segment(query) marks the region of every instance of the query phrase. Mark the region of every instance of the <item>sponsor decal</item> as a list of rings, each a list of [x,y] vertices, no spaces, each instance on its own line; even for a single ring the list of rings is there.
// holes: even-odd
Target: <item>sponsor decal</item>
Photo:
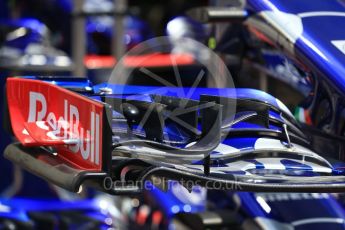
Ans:
[[[67,100],[64,100],[64,105],[63,116],[56,115],[54,112],[47,112],[47,101],[45,96],[40,93],[31,91],[29,94],[29,108],[28,121],[29,123],[34,122],[39,129],[46,130],[45,135],[52,140],[61,140],[64,144],[69,145],[67,148],[74,153],[79,153],[83,159],[99,165],[99,160],[100,154],[99,150],[100,144],[100,115],[92,111],[88,113],[90,118],[89,127],[85,128],[79,125],[79,110],[77,106],[72,104]],[[39,121],[45,121],[44,123]]]
[[[8,104],[12,127],[15,135],[24,146],[53,146],[56,150],[57,154],[62,160],[71,164],[77,169],[101,170],[102,166],[102,140],[103,104],[68,90],[49,83],[30,79],[9,78],[7,81],[7,92]]]

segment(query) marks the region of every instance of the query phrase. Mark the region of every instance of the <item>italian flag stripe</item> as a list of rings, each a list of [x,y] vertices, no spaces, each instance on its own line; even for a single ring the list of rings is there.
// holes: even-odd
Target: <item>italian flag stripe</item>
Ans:
[[[295,110],[295,114],[294,112],[295,117],[299,122],[304,123],[305,123],[305,118],[304,109],[300,107],[297,107]]]

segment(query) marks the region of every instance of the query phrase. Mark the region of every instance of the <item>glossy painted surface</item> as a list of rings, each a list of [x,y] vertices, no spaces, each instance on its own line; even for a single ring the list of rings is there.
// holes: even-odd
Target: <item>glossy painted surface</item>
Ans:
[[[30,79],[8,78],[7,83],[7,93],[9,112],[13,131],[18,140],[25,146],[55,146],[59,152],[59,157],[81,169],[87,169],[100,170],[102,167],[102,139],[103,105],[97,101],[91,100],[78,94],[49,83]]]
[[[302,62],[307,64],[315,73],[320,73],[326,78],[344,94],[345,92],[345,32],[342,28],[345,23],[345,5],[343,1],[329,0],[330,1],[318,0],[314,1],[304,0],[292,0],[288,1],[280,0],[248,0],[247,4],[252,13],[260,15],[264,20],[278,31],[283,38],[277,38],[281,41],[274,41],[280,43],[285,43],[281,40],[286,39],[292,44],[295,54]]]
[[[215,175],[226,174],[232,175],[233,174],[247,175],[256,174],[265,174],[267,170],[279,170],[284,174],[311,176],[316,176],[320,173],[333,174],[343,174],[343,165],[333,166],[325,160],[321,158],[315,153],[295,143],[293,149],[287,149],[285,145],[281,141],[270,138],[263,138],[252,136],[246,137],[237,137],[225,138],[222,142],[211,154],[211,159],[217,159],[217,163],[211,165],[211,170]],[[96,93],[105,88],[112,91],[113,95],[129,95],[133,94],[132,99],[140,100],[152,102],[148,94],[157,94],[174,96],[187,95],[192,89],[188,88],[156,87],[134,86],[124,86],[116,85],[103,84],[93,87]],[[268,103],[284,111],[289,115],[290,113],[284,105],[272,96],[261,91],[250,89],[215,89],[197,88],[193,90],[192,98],[198,100],[200,95],[205,94],[242,98],[250,98]],[[276,159],[272,158],[251,158],[247,161],[238,161],[230,159],[232,155],[244,154],[256,151],[270,151],[273,150],[287,152],[294,152],[300,154],[305,154],[319,160],[323,164],[317,164],[307,161],[303,162],[298,159],[290,159],[282,157]],[[143,148],[137,145],[135,149],[140,152],[142,156],[159,157],[162,152],[153,148]],[[188,136],[176,135],[175,127],[166,127],[164,131],[165,135],[169,136],[169,139],[178,140],[188,138]],[[259,125],[256,125],[243,121],[232,126],[232,130],[239,129],[254,129],[263,128]],[[197,162],[192,165],[172,165],[172,167],[176,167],[182,170],[196,170],[202,172],[202,166]],[[276,119],[283,120],[282,116],[270,110],[270,116]],[[282,131],[281,127],[272,125],[268,128]],[[121,147],[121,149],[128,151],[132,151],[134,147]],[[127,133],[127,127],[122,128]],[[53,84],[58,84],[54,80]],[[62,86],[61,81],[58,85]]]
[[[91,91],[93,86],[91,82],[91,81],[86,78],[74,77],[69,76],[65,77],[61,76],[52,77],[38,76],[25,76],[26,79],[37,79],[46,82],[69,89],[81,90],[86,89],[90,91],[90,89]]]
[[[306,219],[323,217],[338,220],[344,216],[344,212],[342,208],[334,198],[327,195],[301,195],[285,198],[276,198],[275,200],[267,195],[264,198],[262,194],[248,193],[239,192],[234,194],[241,199],[241,210],[243,210],[245,217],[257,221],[258,225],[269,227],[270,226],[285,226],[298,225],[303,226],[301,220]],[[186,195],[187,191],[179,185],[176,185],[176,189],[173,188],[166,193],[155,188],[147,191],[151,197],[161,203],[162,208],[167,216],[172,217],[172,215],[178,212],[196,212],[204,210],[205,206],[205,194],[202,189],[194,191],[191,195]],[[262,161],[259,159],[247,159],[240,164],[237,162],[231,166],[226,166],[227,162],[218,162],[219,164],[213,166],[217,170],[212,173],[227,173],[227,169],[233,174],[244,175],[249,168],[260,170],[267,168],[278,168],[282,170],[292,170],[298,168],[307,172],[313,172],[313,167],[306,162],[302,163],[293,160],[283,159],[270,162],[266,160]],[[256,90],[240,89],[236,89],[236,95],[234,89],[221,89],[223,90],[197,88],[193,94],[196,99],[201,94],[212,94],[224,96],[235,95],[246,98],[250,97],[262,100],[280,107],[275,98],[267,94]],[[257,138],[245,137],[247,138],[234,138],[225,140],[217,151],[214,152],[214,156],[220,155],[250,148],[259,148],[265,143]],[[129,94],[141,94],[153,92],[165,95],[177,95],[176,89],[171,88],[166,92],[163,88],[134,86],[125,86],[101,84],[94,88],[94,92],[100,92],[101,88],[107,87],[111,88],[114,94],[120,93]],[[61,86],[71,84],[55,80],[54,84]],[[304,211],[307,206],[314,209],[309,212]],[[306,199],[299,199],[299,196],[310,197]],[[142,97],[142,100],[149,100],[149,97]],[[263,201],[268,205],[262,207]],[[184,93],[190,89],[182,89]],[[262,197],[259,203],[257,197]],[[333,226],[332,222],[326,226]],[[300,212],[293,211],[297,209],[302,211]],[[244,123],[238,127],[246,126]],[[340,223],[335,223],[336,228]],[[344,165],[337,165],[341,168]],[[198,169],[197,165],[193,168]],[[280,116],[276,113],[274,116]],[[271,209],[269,212],[267,206]],[[279,144],[275,143],[276,147]],[[218,202],[217,205],[222,205]],[[270,145],[272,148],[272,141]],[[231,203],[229,196],[229,202]]]
[[[250,218],[264,217],[269,219],[273,219],[297,228],[304,229],[308,227],[312,229],[337,228],[343,228],[344,224],[343,219],[345,218],[343,209],[334,198],[324,194],[319,195],[313,194],[305,195],[288,195],[288,199],[284,194],[273,194],[237,193],[240,197],[242,201],[242,208]],[[302,14],[303,30],[302,37],[296,40],[295,47],[297,56],[306,62],[311,64],[312,68],[322,73],[345,93],[344,55],[340,49],[337,42],[345,39],[345,32],[340,29],[335,29],[338,24],[340,28],[345,22],[342,16],[315,16],[306,14]],[[266,10],[271,11],[281,11],[294,14],[318,11],[344,11],[344,5],[339,1],[313,1],[312,5],[309,1],[273,1],[252,1],[248,1],[252,8],[258,11]],[[151,87],[129,87],[128,85],[124,91],[118,86],[112,86],[114,93],[118,92],[137,93],[153,90]],[[261,98],[272,103],[277,103],[268,96],[261,93],[250,90],[236,90],[237,95],[249,95]],[[164,203],[168,209],[174,207],[177,202],[180,211],[184,205],[177,201]],[[157,193],[155,196],[161,200],[169,199],[169,195],[160,197]],[[201,89],[197,94],[206,92]],[[257,162],[255,167],[262,167]]]
[[[213,88],[192,88],[162,87],[142,86],[122,85],[118,85],[103,83],[104,84],[95,85],[94,88],[95,92],[99,92],[101,88],[110,88],[113,94],[155,94],[171,96],[189,95],[190,93],[190,98],[198,100],[201,95],[206,94],[225,97],[251,98],[255,98],[257,100],[265,102],[279,108],[288,114],[292,115],[288,109],[281,101],[266,93],[265,92],[253,89],[239,88],[223,88],[219,89]]]

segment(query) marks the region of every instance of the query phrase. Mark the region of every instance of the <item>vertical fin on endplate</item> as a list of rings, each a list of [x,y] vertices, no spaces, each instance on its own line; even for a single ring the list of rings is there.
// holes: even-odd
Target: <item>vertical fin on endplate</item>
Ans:
[[[207,106],[200,111],[201,113],[201,126],[202,128],[201,141],[206,143],[210,143],[215,142],[220,143],[221,139],[221,135],[222,115],[222,105],[217,104],[213,102],[201,102],[201,104],[208,104],[212,103],[212,106]],[[210,171],[210,166],[211,160],[210,156],[211,152],[209,152],[204,156],[203,163],[204,169],[204,173],[205,175],[209,175]]]

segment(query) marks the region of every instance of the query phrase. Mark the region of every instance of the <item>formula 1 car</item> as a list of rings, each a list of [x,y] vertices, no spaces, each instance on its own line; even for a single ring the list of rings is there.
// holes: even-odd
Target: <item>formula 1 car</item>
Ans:
[[[309,1],[283,1],[279,0],[261,1],[252,0],[240,5],[231,4],[223,7],[203,7],[189,11],[189,15],[195,19],[204,22],[228,22],[229,28],[219,42],[217,49],[228,54],[232,54],[241,59],[241,66],[253,66],[257,73],[263,73],[286,82],[304,95],[304,99],[296,113],[296,118],[304,123],[317,128],[323,132],[318,133],[314,132],[311,136],[317,140],[313,142],[320,145],[314,147],[342,159],[343,151],[343,120],[342,115],[343,107],[341,100],[344,94],[344,80],[343,76],[344,68],[344,43],[342,31],[333,28],[342,25],[344,18],[344,3],[337,1],[316,1],[311,5]],[[229,1],[233,3],[239,1]]]
[[[343,163],[331,160],[330,155],[343,161],[341,147],[343,142],[343,138],[341,134],[342,126],[342,106],[341,99],[343,94],[341,89],[341,85],[333,81],[334,76],[325,73],[328,66],[331,70],[332,63],[336,63],[335,68],[341,72],[342,67],[341,62],[326,62],[318,57],[322,54],[329,60],[338,60],[342,58],[340,51],[332,46],[325,46],[321,44],[316,46],[305,46],[302,44],[316,44],[315,42],[320,41],[314,33],[310,34],[310,28],[304,24],[304,35],[295,46],[295,53],[291,56],[297,56],[299,61],[303,63],[303,67],[308,67],[309,71],[303,72],[299,67],[296,73],[303,74],[308,73],[311,85],[312,90],[306,102],[305,108],[311,105],[315,109],[301,109],[297,117],[301,121],[308,125],[301,124],[288,116],[289,112],[282,104],[266,94],[259,91],[237,89],[237,95],[229,90],[197,89],[193,96],[187,100],[177,99],[177,101],[187,101],[186,105],[196,101],[200,101],[201,95],[206,94],[221,97],[219,104],[223,104],[222,111],[225,106],[231,104],[224,98],[228,98],[236,100],[241,99],[250,99],[256,102],[261,100],[270,105],[275,105],[282,114],[277,114],[283,118],[291,122],[298,127],[296,131],[291,124],[285,123],[287,128],[287,132],[285,132],[284,126],[275,129],[274,116],[274,109],[269,108],[270,121],[269,119],[270,130],[276,130],[280,131],[282,135],[272,136],[266,136],[265,132],[260,133],[251,138],[253,131],[266,126],[258,121],[264,121],[264,116],[262,116],[256,121],[253,116],[237,122],[237,118],[245,117],[244,114],[250,115],[250,111],[258,114],[261,110],[255,109],[250,109],[242,104],[241,111],[234,116],[228,116],[231,112],[223,112],[222,124],[220,129],[225,131],[220,133],[227,133],[226,129],[221,129],[233,121],[234,125],[229,132],[239,130],[244,127],[251,132],[240,136],[231,136],[226,134],[226,138],[221,140],[217,147],[224,147],[218,152],[216,147],[210,154],[210,165],[207,164],[207,156],[199,156],[198,160],[191,159],[191,163],[181,157],[174,157],[178,154],[183,155],[175,148],[170,147],[188,148],[188,141],[194,140],[191,143],[203,140],[202,133],[202,112],[196,114],[199,118],[197,127],[199,132],[196,135],[185,129],[186,125],[181,125],[175,120],[169,119],[177,104],[170,105],[176,100],[170,96],[176,96],[176,93],[171,93],[152,87],[114,86],[104,84],[99,86],[92,87],[86,80],[76,79],[53,79],[36,77],[35,79],[52,83],[59,86],[86,96],[93,99],[104,102],[103,106],[111,105],[115,108],[119,108],[115,111],[108,111],[112,118],[109,124],[113,124],[112,135],[114,138],[107,143],[114,143],[114,150],[111,155],[113,162],[111,159],[111,178],[106,177],[104,170],[95,170],[91,171],[72,164],[78,162],[64,153],[63,146],[55,144],[61,140],[78,142],[77,140],[73,140],[74,132],[68,130],[67,139],[62,136],[60,131],[65,132],[64,124],[72,125],[76,123],[73,117],[69,123],[69,115],[76,116],[72,111],[74,111],[75,104],[69,102],[73,99],[68,98],[66,110],[60,108],[54,107],[54,113],[51,113],[51,107],[58,105],[56,93],[50,93],[55,96],[49,96],[45,93],[37,92],[45,96],[32,99],[36,104],[35,109],[35,118],[42,116],[41,121],[30,127],[30,124],[25,124],[24,129],[19,129],[20,132],[25,130],[30,134],[25,136],[30,140],[30,138],[36,138],[34,141],[42,142],[31,145],[38,145],[35,147],[24,147],[24,144],[14,144],[7,149],[6,156],[16,162],[38,175],[44,178],[67,187],[64,179],[61,184],[59,179],[74,176],[75,181],[71,178],[70,189],[79,190],[80,187],[75,185],[87,184],[99,187],[104,187],[101,190],[112,193],[128,193],[140,190],[140,183],[130,183],[133,182],[148,179],[160,186],[163,190],[167,187],[163,182],[168,181],[161,178],[174,179],[179,181],[185,186],[190,189],[189,179],[195,184],[203,184],[207,187],[211,187],[221,189],[240,190],[240,185],[242,190],[281,191],[345,191],[342,187],[343,180],[342,175]],[[203,212],[190,215],[181,215],[180,219],[185,221],[186,224],[198,223],[192,227],[210,224],[218,225],[214,221],[212,224],[209,220],[217,220],[221,225],[232,226],[239,224],[243,227],[254,228],[252,227],[269,228],[298,228],[304,229],[308,227],[314,228],[319,227],[329,226],[342,228],[344,216],[342,208],[334,199],[332,195],[322,194],[283,194],[277,193],[273,194],[261,193],[239,193],[223,192],[217,191],[214,198],[217,202],[214,213],[207,213]],[[138,123],[135,119],[128,122],[132,112],[146,111],[150,104],[158,103],[168,106],[161,110],[154,105],[154,109],[162,113],[157,112],[157,117],[163,117],[164,121],[163,135],[157,135],[157,133],[152,133],[154,127],[162,127],[161,124],[155,126],[157,119],[153,118],[149,124],[145,127],[138,128]],[[170,193],[163,193],[159,191],[152,192],[156,199],[163,201],[162,204],[171,216],[177,212],[202,211],[202,207],[186,202],[176,202],[170,195]],[[279,15],[284,11],[288,12],[297,4],[279,1],[247,1],[252,10],[250,15],[255,17],[255,12],[257,11],[257,17],[261,20],[267,16],[261,16],[259,8],[265,8]],[[306,1],[298,1],[301,8],[299,12],[307,11],[305,6],[313,11],[319,8],[324,11],[327,4],[329,10],[336,9],[342,9],[339,2],[332,1],[325,3],[319,3],[311,5]],[[333,12],[330,17],[325,16],[331,12],[324,12],[322,17],[315,18],[327,24],[334,20],[338,22],[340,13]],[[232,176],[242,182],[245,175],[252,187],[250,188],[241,184],[229,183],[227,187],[220,184],[227,181]],[[61,124],[59,132],[54,132],[48,139],[37,126],[47,128],[44,132],[48,133],[54,130],[54,124]],[[266,142],[265,147],[277,146],[272,141],[276,141],[282,145],[271,150],[255,148],[261,146],[259,136]],[[233,200],[235,213],[225,213],[226,218],[221,219],[222,215],[221,209],[231,205]],[[94,122],[92,122],[91,114],[87,122],[83,128],[90,129],[89,135],[92,136],[92,124],[97,122],[97,113],[96,111]],[[297,157],[300,150],[304,155],[307,151],[304,148],[308,150],[312,149],[313,155],[305,155],[300,162]],[[233,152],[236,157],[232,158],[227,158],[225,162],[219,155],[226,155]],[[78,104],[78,112],[79,119],[87,113],[81,112],[81,108],[89,108]],[[96,157],[92,158],[92,150],[84,152],[84,156],[90,156],[85,159],[97,159]],[[130,146],[118,146],[123,141],[133,141]],[[280,26],[279,29],[283,35],[278,38],[286,36],[285,26]],[[60,116],[62,120],[54,122],[53,115],[50,115],[50,119],[47,119],[49,114],[54,114],[55,118]],[[284,61],[289,60],[288,66],[296,66],[296,60],[291,64],[291,60],[284,57]],[[240,156],[240,150],[248,150],[246,157]],[[170,160],[165,157],[160,157],[158,150],[169,156]],[[30,99],[26,99],[22,103],[28,107],[30,104]],[[54,144],[50,143],[50,137],[57,136]],[[20,111],[26,106],[15,106],[15,110]],[[195,124],[186,117],[182,116],[182,121],[186,120],[191,124]],[[316,52],[315,47],[319,47],[322,51],[327,50],[330,52]],[[43,103],[44,99],[47,103],[47,110],[44,110]],[[47,88],[46,84],[39,84],[38,88]],[[313,43],[306,42],[306,38],[312,38]],[[58,88],[65,94],[70,95],[68,91]],[[264,24],[267,23],[269,29],[273,26],[264,20]],[[328,31],[327,35],[332,36],[334,31]],[[28,115],[24,112],[24,120],[27,121]],[[57,113],[56,110],[63,111],[67,111],[66,115],[61,112]],[[76,172],[86,175],[83,179]],[[25,85],[20,83],[21,79],[15,79],[18,81],[17,85]],[[87,150],[88,139],[86,141],[84,150]],[[148,102],[138,106],[139,101]],[[297,130],[301,130],[304,135],[299,135]],[[85,179],[84,184],[76,180]],[[16,123],[19,119],[14,118],[12,123]],[[146,93],[154,89],[154,94]],[[208,119],[212,123],[218,119]],[[25,88],[15,86],[16,90]],[[284,157],[282,157],[282,150],[289,150],[284,152]],[[325,165],[321,162],[327,162],[331,165]],[[339,81],[341,81],[342,77],[337,75]],[[96,180],[95,171],[99,173]],[[105,96],[104,92],[112,92]],[[307,23],[305,17],[302,23]],[[301,137],[301,142],[295,137]],[[304,207],[310,207],[307,212]],[[143,208],[143,212],[146,213],[147,209]],[[302,141],[309,140],[309,144]],[[291,177],[292,182],[286,180]],[[229,121],[223,118],[230,117]],[[213,180],[218,182],[212,185]],[[78,98],[78,103],[83,100]],[[233,166],[238,166],[235,171]],[[125,113],[126,107],[129,113]],[[186,106],[182,106],[184,112]],[[92,143],[90,143],[90,149],[92,149]],[[289,143],[293,145],[289,149]],[[322,178],[328,178],[327,182]],[[23,99],[15,100],[21,102]],[[204,107],[198,108],[202,111]],[[71,146],[74,144],[69,144],[65,146]],[[109,179],[104,180],[102,176]],[[102,135],[104,130],[102,125]],[[315,129],[309,125],[314,125]],[[95,128],[94,136],[97,132]],[[323,155],[323,159],[318,157]],[[274,179],[275,184],[271,184]],[[111,187],[116,189],[106,189]],[[233,214],[237,217],[233,219]],[[93,148],[98,145],[95,143]],[[210,170],[208,173],[208,165]],[[204,201],[200,200],[200,204]],[[161,147],[164,147],[163,152]],[[161,139],[157,138],[163,136]]]
[[[155,180],[163,189],[167,179],[177,180],[188,187],[185,182],[189,181],[206,186],[217,184],[218,189],[237,189],[256,191],[344,191],[343,163],[331,159],[330,156],[342,161],[340,131],[335,126],[341,118],[334,113],[342,106],[338,102],[342,91],[341,76],[335,78],[333,74],[340,74],[342,69],[340,52],[337,47],[317,43],[319,47],[323,47],[339,71],[335,72],[331,67],[327,68],[322,61],[326,54],[319,51],[309,44],[301,31],[288,30],[287,19],[294,19],[309,37],[313,37],[313,26],[301,24],[300,15],[282,12],[279,7],[290,9],[288,5],[275,0],[270,4],[247,1],[249,10],[242,14],[253,34],[272,44],[278,44],[289,57],[293,57],[296,65],[305,67],[313,87],[308,110],[313,124],[326,132],[299,124],[289,110],[278,100],[263,92],[246,89],[212,89],[198,88],[187,98],[177,97],[173,89],[152,87],[136,86],[103,85],[111,94],[104,93],[99,87],[87,85],[83,88],[74,88],[70,81],[66,84],[67,90],[52,84],[31,79],[9,79],[7,85],[7,94],[9,110],[13,131],[20,143],[10,145],[6,151],[6,157],[19,164],[36,174],[71,191],[78,191],[82,184],[89,184],[113,194],[139,192],[144,181]],[[66,79],[41,79],[58,84]],[[322,105],[328,108],[320,110],[323,114],[318,114],[318,108]],[[183,88],[184,96],[190,88]],[[328,144],[333,142],[332,149],[327,148]],[[284,25],[274,23],[275,21],[285,23]]]
[[[344,191],[343,163],[326,158],[312,150],[308,137],[303,132],[291,113],[280,101],[263,92],[249,89],[222,89],[196,88],[189,99],[177,98],[174,89],[141,86],[107,85],[108,94],[104,94],[104,85],[91,87],[88,81],[76,88],[71,79],[51,78],[32,79],[18,78],[8,78],[6,87],[10,121],[13,132],[19,142],[9,145],[5,151],[5,157],[33,173],[57,185],[74,192],[80,191],[83,185],[90,185],[111,194],[128,194],[142,191],[146,180],[164,189],[168,180],[177,180],[189,189],[195,185],[202,185],[210,188],[252,191]],[[57,85],[64,81],[65,89]],[[188,92],[188,87],[182,91]],[[150,94],[143,92],[155,92]]]

